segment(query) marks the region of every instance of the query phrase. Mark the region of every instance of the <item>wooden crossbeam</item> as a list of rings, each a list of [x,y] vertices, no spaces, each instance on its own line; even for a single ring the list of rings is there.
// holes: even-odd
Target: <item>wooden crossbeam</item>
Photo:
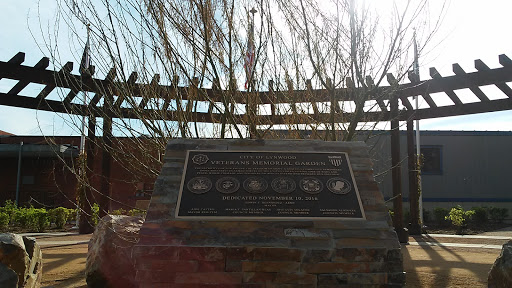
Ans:
[[[413,109],[412,105],[411,104],[405,95],[399,95],[399,99],[401,100],[403,107],[404,105],[407,109],[408,110],[412,111]],[[394,76],[390,73],[388,73],[387,76],[387,80],[390,85],[398,87],[398,82]]]
[[[311,79],[308,79],[306,82],[306,89],[309,93],[311,108],[312,106],[313,112],[314,114],[318,114],[319,112],[318,106],[316,100],[315,102],[312,96],[311,97],[313,89],[312,88],[312,84]],[[275,107],[271,115],[275,115]]]
[[[486,102],[484,101],[489,101],[489,99],[478,86],[474,86],[470,84],[472,83],[468,83],[468,87],[480,100],[481,101]],[[466,75],[466,73],[463,69],[459,64],[456,63],[452,65],[453,71],[456,75]]]
[[[512,98],[512,89],[505,83],[494,83],[504,94],[510,98]],[[491,70],[484,62],[479,59],[475,60],[475,67],[477,70],[482,72]],[[509,65],[505,66],[508,67],[512,67]]]
[[[437,104],[436,104],[428,93],[424,93],[426,94],[421,95],[430,107],[433,108],[437,107]],[[414,73],[413,71],[409,71],[408,73],[408,77],[412,84],[421,82],[420,81],[419,76]],[[413,96],[419,97],[419,95],[415,95]]]
[[[501,84],[512,81],[512,66],[507,66],[494,69],[469,73],[465,75],[456,75],[412,83],[400,84],[398,88],[397,95],[406,97],[418,95],[426,96],[424,95],[451,90],[455,90],[467,88],[467,82],[471,83],[476,86],[495,85],[504,90],[504,93],[510,97],[512,92]],[[51,85],[58,81],[58,86],[64,88],[70,88],[83,82],[84,87],[87,87],[88,92],[103,93],[101,90],[106,86],[105,80],[95,79],[81,79],[80,76],[69,74],[65,77],[61,77],[53,71],[34,71],[33,67],[29,67],[0,61],[0,77],[3,77],[15,80],[25,80],[35,83],[46,85]],[[295,95],[298,103],[309,102],[308,98],[313,97],[316,102],[330,102],[330,97],[326,89],[320,89],[308,94],[307,90],[296,90]],[[259,92],[260,104],[268,104],[275,103],[275,99],[270,98],[282,98],[283,92],[269,92]],[[389,87],[376,87],[376,91],[367,100],[382,100],[389,99],[388,93]],[[202,88],[198,94],[207,96],[207,99],[218,102],[222,102],[222,93],[207,89]],[[352,101],[348,98],[350,94],[345,92],[346,88],[336,89],[337,101]],[[113,94],[117,95],[121,94],[121,88],[127,84],[120,82],[115,82],[111,84]],[[141,95],[140,91],[147,88],[150,84],[135,84],[132,88],[133,95]],[[236,97],[233,101],[240,104],[246,104],[245,91],[237,91]],[[181,99],[186,100],[188,97],[188,87],[179,87],[178,90]],[[170,86],[160,85],[164,89],[173,89]],[[207,101],[200,98],[196,101]],[[44,92],[40,98],[44,98]]]
[[[293,103],[312,103],[314,114],[300,113],[299,121],[311,120],[328,123],[332,113],[319,113],[315,109],[317,102],[326,102],[337,103],[349,100],[360,91],[371,91],[364,95],[366,100],[376,100],[382,112],[366,112],[364,116],[365,121],[386,121],[390,119],[384,100],[389,99],[392,93],[401,99],[407,111],[400,114],[400,120],[432,118],[507,110],[511,109],[512,89],[505,83],[512,82],[512,62],[506,55],[500,55],[500,62],[503,67],[491,69],[480,60],[474,61],[477,72],[467,73],[456,63],[453,67],[455,75],[442,78],[434,68],[430,70],[433,79],[415,83],[397,84],[392,87],[372,87],[368,85],[367,90],[350,86],[342,89],[330,89],[335,93],[328,93],[325,89],[313,90],[307,84],[305,90],[293,90]],[[176,78],[170,86],[159,85],[154,76],[150,84],[135,84],[136,76],[132,73],[126,83],[114,81],[116,71],[112,69],[104,80],[70,74],[74,63],[68,62],[58,72],[46,70],[48,60],[41,59],[34,67],[23,66],[24,53],[19,53],[7,62],[0,61],[0,77],[20,81],[9,92],[0,94],[0,105],[78,114],[89,113],[86,106],[70,103],[77,91],[86,91],[96,93],[88,106],[96,106],[102,97],[116,95],[120,96],[115,103],[120,112],[119,117],[129,118],[138,116],[132,108],[120,108],[125,96],[141,97],[148,91],[156,91],[155,97],[163,98],[166,106],[171,99],[176,99],[178,106],[184,100],[191,99],[188,109],[191,118],[200,122],[221,121],[222,113],[215,113],[211,107],[207,113],[193,112],[190,106],[198,101],[223,102],[225,91],[218,89],[206,89],[202,88],[178,87]],[[289,91],[274,91],[273,83],[269,87],[270,92],[257,92],[262,104],[271,104],[272,115],[256,115],[255,123],[269,123],[280,124],[289,123],[289,119],[279,113],[275,104]],[[478,86],[495,85],[510,98],[491,101]],[[468,87],[482,102],[463,104],[453,91]],[[437,107],[428,94],[445,91],[455,104],[451,106]],[[56,87],[72,89],[64,101],[52,101],[44,98]],[[46,85],[36,98],[23,96],[18,94],[30,83]],[[415,111],[407,97],[421,95],[431,107]],[[246,93],[241,90],[231,94],[229,99],[230,107],[234,108],[236,104],[246,104]],[[164,106],[165,119],[180,119],[176,111],[167,111]],[[237,124],[247,124],[247,114],[236,118]],[[147,98],[140,101],[139,108],[147,109]],[[354,116],[344,112],[344,117],[335,119],[337,122]],[[102,117],[98,111],[93,112],[94,116]],[[414,110],[413,116],[407,114]],[[337,109],[334,104],[332,109]]]
[[[499,55],[499,62],[502,66],[506,67],[504,66],[512,66],[512,61],[509,57],[504,54],[500,54],[502,55]]]
[[[161,93],[159,93],[158,88],[159,87],[158,84],[160,80],[160,76],[159,74],[155,74],[152,79],[151,82],[150,86],[151,92],[159,96],[160,96]],[[149,102],[150,94],[149,96],[147,92],[142,94],[142,99],[140,103],[139,104],[139,109],[144,109],[147,104],[148,100]],[[156,90],[158,91],[153,91]]]
[[[120,90],[121,93],[117,94],[118,98],[116,100],[113,106],[117,109],[119,109],[125,99],[125,98],[127,94],[134,95],[134,91],[132,87],[134,86],[138,76],[137,72],[132,72],[127,81],[126,85],[123,85]]]
[[[382,97],[376,97],[376,95],[375,95],[377,91],[373,78],[371,76],[367,76],[366,79],[366,85],[367,85],[370,92],[369,98],[372,99],[376,99],[376,101],[381,111],[385,112],[388,111],[386,105],[382,99]]]
[[[73,66],[73,62],[67,62],[54,77],[54,81],[46,83],[46,85],[40,92],[36,97],[37,100],[40,101],[44,99],[58,86],[57,79],[58,79],[56,75],[65,75],[72,71]],[[35,81],[31,81],[29,82],[33,82]]]
[[[19,65],[25,61],[25,53],[21,52],[19,52],[9,60],[8,61],[7,63],[15,65]],[[0,77],[0,81],[2,78],[3,77]]]
[[[114,80],[117,74],[116,70],[117,69],[113,68],[107,73],[107,75],[105,78],[104,83],[112,83]],[[89,107],[91,107],[96,106],[104,95],[104,93],[96,93],[93,97],[89,103]],[[102,87],[101,91],[107,91],[111,90],[106,87]]]
[[[11,95],[15,95],[22,91],[24,88],[30,84],[30,81],[25,80],[21,80],[14,86],[13,86],[7,94]],[[33,68],[37,70],[42,70],[46,69],[49,65],[49,58],[45,57],[44,57],[39,60],[39,61]]]
[[[462,105],[462,103],[461,101],[452,89],[447,89],[442,92],[445,92],[446,94],[452,101],[455,105]],[[432,67],[429,69],[430,75],[433,79],[441,79],[443,78],[439,73],[436,68]]]
[[[178,82],[179,84],[179,76],[174,74],[170,89],[163,89],[164,93],[164,103],[162,109],[163,111],[168,110],[172,96],[175,96],[174,99],[177,99],[179,91]],[[177,101],[177,110],[181,112],[181,102]]]

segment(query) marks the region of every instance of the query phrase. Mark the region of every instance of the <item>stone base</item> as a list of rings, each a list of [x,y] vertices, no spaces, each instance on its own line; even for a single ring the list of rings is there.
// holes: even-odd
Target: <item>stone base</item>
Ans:
[[[266,287],[402,287],[405,282],[400,245],[382,196],[373,177],[371,165],[365,145],[360,143],[285,140],[280,141],[228,140],[173,140],[168,143],[163,170],[157,180],[146,219],[140,231],[138,244],[134,246],[132,256],[136,271],[136,280],[141,287],[251,287],[255,288]],[[332,151],[348,153],[366,216],[366,220],[347,220],[239,221],[216,221],[182,220],[174,219],[177,197],[181,182],[186,150],[207,150],[212,149],[241,151],[245,150],[272,151]]]
[[[283,287],[363,287],[367,285],[373,286],[400,287],[404,284],[405,276],[404,272],[396,272],[402,269],[399,249],[371,248],[310,249],[263,247],[198,247],[176,246],[137,246],[134,251],[135,265],[137,272],[136,280],[144,287]]]

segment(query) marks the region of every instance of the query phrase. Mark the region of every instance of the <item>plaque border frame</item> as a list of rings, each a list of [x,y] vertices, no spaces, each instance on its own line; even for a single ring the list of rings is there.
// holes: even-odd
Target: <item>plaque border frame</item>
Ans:
[[[356,221],[366,221],[366,216],[352,168],[349,155],[347,152],[328,151],[286,151],[264,150],[217,150],[193,149],[191,150],[186,150],[186,155],[183,170],[181,177],[181,182],[175,209],[174,218],[180,220],[188,220],[195,221],[199,220],[204,221],[216,221],[218,220],[227,221],[295,221],[303,220],[314,221],[331,221],[335,220]],[[324,154],[328,154],[337,153],[346,155],[347,162],[349,169],[350,175],[355,191],[362,216],[357,218],[353,217],[276,217],[254,216],[180,216],[179,213],[186,173],[188,166],[190,151],[195,152],[216,152],[223,153],[227,152],[240,153],[248,152],[271,153],[294,153],[305,154],[309,153]]]

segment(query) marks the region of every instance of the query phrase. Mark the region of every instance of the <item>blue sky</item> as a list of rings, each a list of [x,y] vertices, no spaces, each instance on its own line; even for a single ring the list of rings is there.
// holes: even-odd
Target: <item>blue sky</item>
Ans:
[[[428,67],[436,67],[442,76],[453,75],[451,63],[459,63],[466,72],[474,72],[474,59],[481,59],[492,68],[499,67],[498,54],[506,54],[512,59],[512,37],[507,37],[512,23],[508,13],[512,10],[512,1],[502,0],[487,1],[465,0],[451,0],[443,24],[434,41],[427,49],[429,53],[421,57],[420,61],[422,80],[429,79]],[[7,61],[19,51],[26,52],[25,65],[34,65],[44,54],[38,46],[44,44],[42,34],[51,33],[57,16],[55,0],[2,0],[0,12],[0,26],[5,28],[0,30],[0,61]],[[79,131],[72,125],[67,125],[61,115],[55,113],[0,106],[0,129],[18,135],[78,135]],[[512,111],[504,111],[484,114],[443,118],[420,121],[421,128],[427,130],[491,130],[512,131]],[[68,51],[61,49],[60,60],[75,62],[74,72],[77,73],[82,47],[70,45],[74,47]],[[496,87],[484,87],[483,89],[491,99],[505,97]],[[3,78],[0,82],[0,92],[6,92],[16,83]],[[461,95],[463,102],[471,101],[475,97],[466,91],[456,92]],[[432,95],[435,101],[442,104],[448,98],[444,95]],[[65,41],[68,37],[66,30],[61,27],[59,38]],[[431,5],[440,5],[441,1],[435,0]]]

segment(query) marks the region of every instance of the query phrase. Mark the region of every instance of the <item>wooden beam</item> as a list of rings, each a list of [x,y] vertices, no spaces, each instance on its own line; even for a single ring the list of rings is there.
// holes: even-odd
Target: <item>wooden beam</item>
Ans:
[[[107,74],[103,83],[104,83],[110,87],[115,78],[117,73],[115,68],[111,68]],[[105,94],[100,93],[96,93],[93,97],[89,103],[89,107],[91,108],[94,106],[96,106],[104,95]],[[113,89],[106,87],[102,87],[103,89],[99,90],[103,92],[111,91]]]
[[[144,109],[148,102],[150,98],[158,98],[154,96],[159,96],[160,99],[161,93],[159,90],[159,86],[160,76],[159,74],[155,74],[152,79],[149,87],[148,88],[152,90],[148,90],[144,91],[146,93],[142,93],[142,99],[138,107],[140,109]]]
[[[474,86],[470,84],[472,83],[468,83],[468,88],[483,102],[489,101],[489,99],[478,86]],[[459,64],[456,63],[452,65],[453,71],[456,75],[466,75],[466,73],[463,69]]]
[[[111,189],[111,164],[112,160],[111,149],[113,149],[112,136],[112,107],[114,106],[113,95],[105,95],[104,99],[103,110],[103,129],[102,146],[101,182],[99,199],[100,213],[100,217],[104,216],[108,213],[110,209]]]
[[[22,91],[24,88],[30,84],[30,81],[22,80],[21,80],[14,86],[13,86],[7,94],[11,95],[15,95]],[[49,65],[49,59],[50,58],[44,57],[40,59],[40,60],[33,68],[37,70],[42,70],[46,69]]]
[[[398,98],[392,98],[390,105],[392,119],[391,122],[391,161],[392,179],[393,201],[393,222],[395,230],[401,243],[407,243],[408,237],[405,232],[403,222],[403,203],[401,174],[400,143],[400,136],[398,114]]]
[[[414,138],[413,121],[409,120],[407,123],[407,146],[409,179],[409,196],[410,214],[411,222],[409,228],[409,233],[412,235],[421,235],[422,231],[421,223],[420,218],[419,203],[418,178],[418,172],[416,166],[416,159],[414,145]]]
[[[507,97],[512,98],[512,90],[506,83],[496,82],[492,84],[495,84]],[[478,59],[476,60],[475,61],[475,68],[480,72],[488,72],[492,70],[484,63],[484,62],[479,59]],[[512,66],[504,66],[507,67],[512,67]],[[510,81],[505,81],[507,82],[511,81],[509,80]]]
[[[91,204],[94,203],[93,188],[94,179],[95,173],[94,163],[95,153],[94,154],[96,137],[95,135],[96,121],[96,117],[89,117],[88,124],[88,137],[86,141],[86,172],[87,182],[84,186],[84,190],[83,193],[79,199],[80,212],[79,223],[79,234],[89,234],[94,232],[94,227],[92,224],[92,213]]]
[[[428,80],[417,83],[408,83],[399,85],[397,93],[401,98],[418,95],[424,95],[467,88],[467,83],[471,83],[475,86],[493,85],[497,83],[503,83],[512,81],[512,65],[507,65],[500,68],[479,71],[462,75],[457,75]],[[69,74],[65,77],[61,77],[53,71],[36,71],[31,67],[0,61],[0,77],[16,80],[24,80],[34,83],[50,85],[59,80],[59,87],[66,88],[70,88],[80,83],[80,76]],[[88,91],[102,94],[102,90],[105,85],[104,80],[95,79],[91,78],[83,83]],[[223,93],[202,88],[200,95],[205,95],[206,99],[197,99],[197,101],[214,101],[221,102]],[[388,99],[389,87],[378,87],[367,100]],[[325,89],[311,91],[316,102],[330,102],[330,97]],[[352,101],[346,91],[347,88],[339,88],[334,90],[338,101]],[[297,103],[308,102],[308,90],[296,90],[295,92]],[[262,104],[266,104],[275,103],[270,99],[271,93],[267,92],[260,92],[259,97]],[[149,84],[135,84],[132,88],[133,95],[141,95],[140,91],[146,89]],[[233,101],[240,104],[245,104],[245,92],[239,91]],[[115,82],[113,85],[113,93],[118,96],[120,91],[125,84],[121,82]],[[186,100],[188,96],[187,87],[179,87],[179,94],[181,99]],[[173,88],[169,86],[160,85],[165,89]],[[506,61],[504,56],[502,56],[502,63]],[[512,90],[505,92],[512,95]]]
[[[118,97],[113,105],[114,109],[119,109],[124,101],[126,97],[126,96],[135,97],[134,89],[133,88],[138,77],[138,76],[137,72],[132,72],[128,79],[126,83],[119,88],[119,93],[115,93]],[[141,96],[141,93],[136,94]]]
[[[461,101],[452,89],[447,89],[442,92],[445,92],[446,94],[452,101],[455,105],[462,105],[462,103]],[[443,79],[443,78],[436,69],[437,68],[431,67],[430,70],[430,76],[434,79]]]
[[[399,99],[401,100],[402,104],[402,105],[406,107],[406,109],[411,111],[414,110],[411,104],[405,95],[399,95]],[[388,73],[387,76],[387,80],[390,85],[399,87],[398,82],[394,76],[390,73]]]
[[[512,66],[512,61],[509,57],[504,54],[500,54],[499,57],[499,62],[502,66],[506,67],[504,66]]]

